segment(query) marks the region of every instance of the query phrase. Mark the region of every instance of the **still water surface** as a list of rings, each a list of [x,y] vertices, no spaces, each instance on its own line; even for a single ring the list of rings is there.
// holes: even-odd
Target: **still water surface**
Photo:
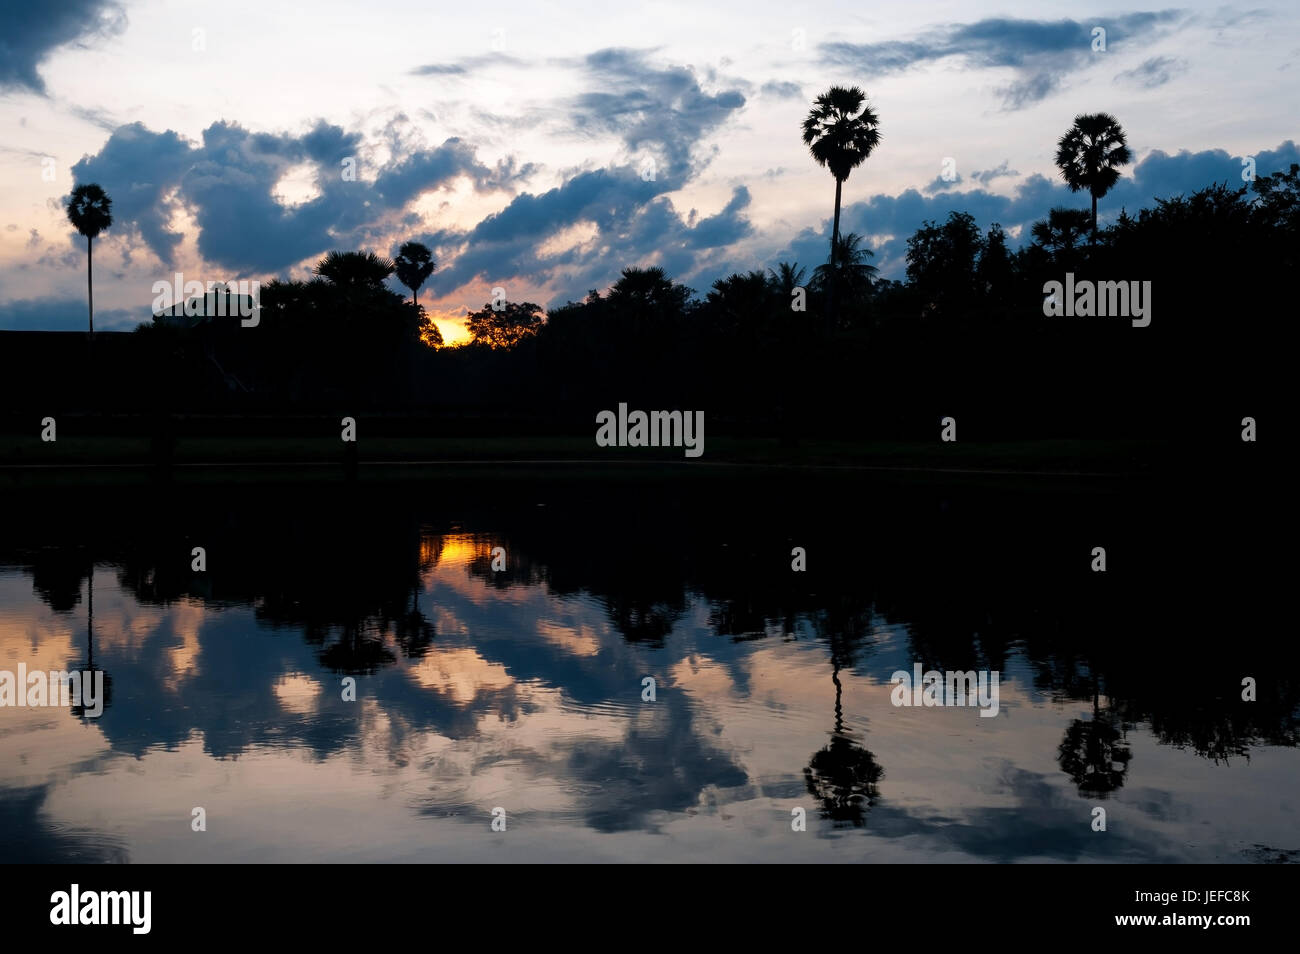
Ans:
[[[848,476],[486,474],[375,482],[189,483],[5,494],[0,559],[0,670],[102,668],[111,684],[108,705],[97,720],[63,708],[0,708],[0,861],[256,862],[261,861],[1271,861],[1300,859],[1296,652],[1242,594],[1266,584],[1230,519],[1188,514],[1188,504],[1127,487],[918,485]],[[999,672],[999,710],[893,706],[890,675],[922,667]],[[1211,537],[1236,554],[1231,567],[1209,570],[1195,558]],[[1107,543],[1107,573],[1089,569],[1097,543]],[[1240,701],[1245,676],[1259,681],[1257,702]],[[207,571],[190,570],[194,546],[205,547]],[[807,571],[791,570],[793,547],[806,549]],[[206,810],[206,832],[190,830],[195,806]],[[505,809],[506,832],[492,831],[493,808]],[[793,808],[805,810],[807,831],[792,831]],[[1106,809],[1107,831],[1092,830],[1096,806]],[[493,570],[493,548],[504,547],[505,570]]]

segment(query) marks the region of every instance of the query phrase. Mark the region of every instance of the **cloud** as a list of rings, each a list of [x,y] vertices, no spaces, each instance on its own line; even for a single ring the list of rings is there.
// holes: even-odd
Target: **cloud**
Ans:
[[[139,123],[117,128],[99,153],[73,166],[76,181],[98,181],[114,199],[115,225],[137,234],[162,261],[169,263],[181,238],[172,225],[181,210],[194,214],[199,252],[208,263],[243,272],[277,273],[330,248],[387,243],[394,226],[419,227],[409,205],[422,193],[465,177],[480,191],[510,187],[534,174],[537,166],[507,158],[490,168],[477,160],[475,147],[456,137],[432,148],[404,143],[392,123],[380,140],[392,157],[374,169],[367,164],[373,146],[359,135],[321,121],[303,134],[255,132],[225,121],[209,125],[196,145],[171,132],[152,132]],[[746,103],[739,89],[706,90],[691,68],[650,63],[646,51],[606,49],[564,63],[582,74],[585,90],[562,101],[555,111],[579,135],[610,137],[628,153],[626,165],[566,171],[561,185],[542,194],[524,193],[467,231],[433,233],[439,260],[451,263],[432,280],[441,289],[454,289],[485,279],[525,278],[541,283],[567,275],[578,276],[583,290],[629,262],[652,257],[685,268],[694,264],[688,250],[704,251],[747,235],[749,191],[738,188],[722,211],[697,221],[683,218],[664,197],[690,181],[712,157],[698,144]],[[290,207],[276,198],[277,182],[289,175],[301,182],[303,165],[310,169],[311,194]],[[598,240],[542,253],[550,238],[572,226],[594,226]],[[426,75],[450,75],[502,57],[489,57],[421,69]],[[357,181],[343,180],[340,165],[348,157],[357,161]]]
[[[198,250],[209,263],[242,271],[278,273],[296,263],[342,243],[369,238],[368,230],[381,224],[385,214],[399,211],[420,194],[465,176],[479,189],[493,188],[519,173],[510,165],[500,165],[494,170],[478,162],[472,148],[455,137],[434,148],[415,147],[374,170],[372,181],[366,181],[365,144],[357,133],[320,121],[303,134],[251,132],[237,124],[222,121],[209,126],[196,146],[172,131],[152,132],[139,123],[118,127],[98,154],[81,159],[72,169],[76,182],[96,181],[105,188],[114,202],[115,227],[135,229],[158,258],[169,264],[181,236],[169,227],[175,213],[183,208],[193,213],[198,226]],[[288,209],[273,194],[278,182],[290,168],[305,164],[314,171],[317,195]],[[358,175],[344,179],[344,160],[352,160]]]
[[[676,66],[656,66],[648,62],[645,51],[612,48],[594,52],[582,60],[593,87],[568,102],[569,118],[577,130],[591,135],[612,134],[618,136],[633,153],[643,149],[658,155],[659,167],[655,173],[681,185],[705,163],[693,157],[697,144],[746,104],[739,89],[705,92],[691,68]]]
[[[863,44],[832,42],[818,45],[823,63],[838,67],[849,67],[869,78],[901,72],[912,67],[954,57],[967,69],[1005,68],[1013,71],[1013,82],[999,89],[1005,109],[1016,110],[1040,101],[1056,90],[1066,74],[1086,68],[1098,55],[1092,49],[1094,27],[1104,28],[1107,51],[1133,40],[1153,38],[1161,28],[1177,23],[1185,15],[1177,10],[1142,12],[1081,22],[1073,20],[1045,21],[990,17],[973,23],[932,28],[907,39]]]
[[[98,182],[108,193],[113,203],[114,230],[133,224],[147,245],[164,263],[170,262],[175,247],[182,237],[168,228],[172,213],[170,196],[191,164],[191,146],[175,132],[154,133],[138,122],[117,128],[96,156],[83,158],[71,168],[75,182]]]
[[[432,63],[416,67],[409,72],[413,75],[428,76],[465,76],[489,67],[500,66],[527,66],[526,62],[516,57],[497,52],[462,59],[451,63]]]
[[[1161,57],[1149,58],[1134,69],[1121,72],[1115,76],[1115,81],[1130,81],[1146,88],[1156,88],[1170,81],[1174,76],[1186,71],[1189,67],[1185,61],[1172,57]]]
[[[430,280],[436,295],[476,286],[486,289],[511,279],[560,290],[551,305],[582,296],[589,288],[607,286],[624,266],[656,262],[677,277],[699,275],[719,261],[724,247],[752,234],[746,211],[751,199],[748,189],[737,187],[719,212],[699,219],[693,210],[684,217],[667,197],[697,176],[712,156],[699,144],[746,104],[739,88],[705,89],[699,76],[687,67],[651,63],[649,51],[612,48],[560,64],[582,72],[587,89],[563,101],[560,108],[566,129],[592,138],[613,137],[628,151],[627,162],[606,168],[569,170],[560,186],[540,194],[524,193],[464,232],[443,231],[430,237],[440,261],[449,263]],[[585,228],[593,236],[557,250],[548,247],[552,237]]]
[[[43,0],[38,4],[10,0],[0,4],[0,90],[17,89],[45,95],[46,87],[36,68],[54,51],[73,42],[87,42],[116,35],[124,29],[127,20],[121,5],[113,0]]]
[[[1013,176],[1019,175],[1018,171],[1009,169],[1009,160],[1003,160],[1003,162],[993,169],[973,172],[971,176],[972,179],[983,184],[987,184],[997,178]]]
[[[463,64],[428,64],[411,70],[412,75],[462,75],[468,72],[467,67]]]
[[[778,98],[802,98],[803,94],[802,87],[799,83],[786,81],[770,81],[765,83],[760,87],[760,91],[763,95]]]
[[[980,184],[985,185],[997,178],[1017,176],[1020,172],[1009,169],[1009,160],[1005,160],[992,170],[978,170],[971,173],[968,179]],[[967,179],[958,173],[952,181],[946,180],[940,175],[923,187],[922,191],[930,193],[952,190]]]
[[[485,218],[470,230],[458,233],[442,232],[433,236],[439,260],[451,263],[430,280],[436,294],[445,294],[477,284],[486,289],[513,277],[535,286],[555,286],[561,290],[550,304],[581,297],[589,288],[607,286],[625,265],[658,263],[676,277],[702,274],[722,253],[723,247],[749,235],[752,227],[745,215],[751,196],[746,188],[736,188],[722,211],[695,221],[694,214],[683,217],[663,193],[669,190],[663,181],[645,180],[631,166],[580,172],[561,185],[540,195],[527,193],[516,196],[506,208]],[[555,253],[545,254],[542,248],[552,236],[581,225],[593,226],[595,237]]]

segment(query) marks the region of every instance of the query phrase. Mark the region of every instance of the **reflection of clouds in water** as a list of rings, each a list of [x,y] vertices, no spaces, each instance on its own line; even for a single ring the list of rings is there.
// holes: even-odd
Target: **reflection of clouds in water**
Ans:
[[[444,650],[435,648],[429,652],[416,664],[407,668],[415,682],[424,688],[449,697],[458,704],[470,703],[479,692],[506,689],[515,683],[503,666],[486,660],[471,648],[452,649]]]
[[[506,546],[513,575],[487,572],[493,536],[421,533],[407,541],[419,569],[402,577],[392,557],[352,592],[340,591],[350,566],[261,589],[260,574],[237,581],[222,605],[172,594],[144,573],[160,602],[140,607],[103,566],[96,573],[96,662],[110,671],[120,691],[100,724],[83,724],[60,713],[2,714],[0,804],[17,785],[42,785],[43,830],[94,823],[133,848],[133,857],[186,857],[181,841],[159,831],[177,801],[209,799],[228,837],[205,848],[224,858],[407,857],[421,842],[465,852],[495,803],[508,807],[513,845],[532,845],[526,857],[599,856],[615,843],[631,857],[729,857],[809,859],[842,856],[1168,860],[1199,855],[1178,845],[1182,830],[1219,815],[1266,841],[1277,821],[1235,812],[1232,778],[1204,776],[1138,730],[1143,777],[1197,789],[1195,805],[1153,785],[1115,795],[1129,815],[1123,835],[1095,836],[1069,778],[1053,761],[1072,712],[1032,689],[1019,649],[1008,660],[1003,716],[982,722],[974,710],[902,711],[889,706],[887,675],[918,654],[907,612],[888,620],[865,598],[809,613],[764,600],[760,585],[729,609],[737,638],[718,624],[723,593],[664,574],[642,588],[639,574],[587,576],[568,567],[558,593],[547,570]],[[0,572],[0,653],[25,660],[34,646],[51,666],[84,656],[83,604],[60,616],[32,597],[30,579]],[[785,844],[791,804],[816,809],[803,773],[813,752],[836,755],[832,653],[840,663],[844,726],[875,762],[821,756],[811,774],[851,800],[875,780],[882,790],[865,829],[845,835],[812,823],[806,841]],[[1278,784],[1294,779],[1294,752],[1270,766]],[[340,679],[356,673],[358,702],[340,700]],[[658,701],[641,701],[641,678],[658,679]],[[433,627],[417,640],[402,635],[418,628],[417,609]],[[960,641],[933,643],[942,651],[966,651]],[[843,640],[855,625],[866,638]]]
[[[180,690],[181,684],[198,673],[198,659],[200,651],[199,629],[206,614],[202,604],[195,600],[186,599],[168,609],[166,620],[178,644],[170,648],[168,658],[171,670],[166,679],[166,686],[174,692]],[[98,620],[95,633],[98,639]]]
[[[319,696],[322,686],[321,682],[303,673],[292,673],[281,676],[276,682],[273,690],[280,705],[288,712],[303,716],[314,712],[319,702]]]
[[[573,655],[588,657],[597,655],[601,650],[602,643],[601,636],[596,627],[588,623],[569,624],[555,619],[541,618],[535,622],[536,632],[553,645]]]

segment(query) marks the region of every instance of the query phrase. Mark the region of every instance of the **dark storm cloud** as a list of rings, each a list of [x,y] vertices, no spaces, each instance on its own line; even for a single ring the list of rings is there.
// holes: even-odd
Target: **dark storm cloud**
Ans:
[[[37,70],[41,62],[56,49],[67,44],[115,35],[124,28],[126,20],[120,4],[109,0],[0,0],[0,90],[16,89],[45,94],[45,85]]]
[[[1141,12],[1084,21],[1069,20],[1049,21],[995,18],[931,29],[908,39],[859,44],[839,42],[821,44],[819,48],[823,61],[833,66],[850,67],[869,78],[903,71],[911,67],[950,57],[959,57],[967,68],[1010,68],[1016,73],[1012,84],[999,90],[1006,108],[1016,110],[1041,100],[1058,88],[1064,76],[1095,62],[1092,32],[1095,27],[1104,27],[1107,51],[1128,42],[1155,37],[1161,28],[1176,24],[1185,15],[1176,9],[1157,12]]]

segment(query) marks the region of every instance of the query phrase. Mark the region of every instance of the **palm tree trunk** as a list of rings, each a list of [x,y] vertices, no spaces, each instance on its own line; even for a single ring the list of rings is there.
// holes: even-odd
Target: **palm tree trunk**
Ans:
[[[835,709],[835,727],[834,732],[836,736],[842,735],[843,729],[842,686],[839,676],[839,663],[833,652],[832,656],[833,672],[833,682],[836,688]]]
[[[88,264],[88,297],[89,319],[89,331],[93,336],[93,293],[92,270],[92,240],[90,236],[87,236]]]
[[[842,180],[837,177],[831,249],[829,263],[829,278],[826,311],[827,311],[826,324],[828,329],[833,326],[835,280],[836,276],[835,263],[835,257],[838,241],[841,205]]]
[[[88,579],[88,622],[87,629],[88,651],[88,668],[93,669],[93,586],[94,566],[93,555],[90,562],[90,571]]]

